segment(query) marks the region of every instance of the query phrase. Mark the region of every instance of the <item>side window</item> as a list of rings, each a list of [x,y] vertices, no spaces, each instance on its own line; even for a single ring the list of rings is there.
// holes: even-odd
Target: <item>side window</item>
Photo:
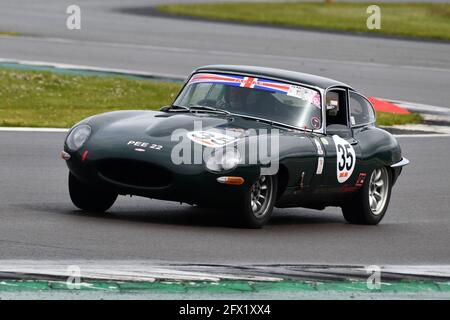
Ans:
[[[350,118],[352,126],[354,126],[371,123],[375,121],[375,114],[371,105],[367,99],[360,95],[354,92],[350,92],[350,97],[349,101],[350,107]]]
[[[346,99],[346,91],[344,90],[334,89],[336,90],[331,90],[327,92],[326,98],[327,114],[327,126],[336,124],[343,125],[347,126],[347,122]]]

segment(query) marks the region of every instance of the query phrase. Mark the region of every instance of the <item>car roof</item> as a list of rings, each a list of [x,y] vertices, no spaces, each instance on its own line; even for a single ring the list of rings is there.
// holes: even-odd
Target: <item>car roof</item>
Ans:
[[[298,83],[310,86],[318,87],[324,89],[337,86],[340,87],[346,87],[352,89],[351,87],[341,82],[331,79],[315,75],[304,73],[280,69],[253,66],[237,65],[210,65],[201,67],[195,70],[194,73],[201,72],[235,73],[245,75],[251,75],[259,77],[275,78]]]

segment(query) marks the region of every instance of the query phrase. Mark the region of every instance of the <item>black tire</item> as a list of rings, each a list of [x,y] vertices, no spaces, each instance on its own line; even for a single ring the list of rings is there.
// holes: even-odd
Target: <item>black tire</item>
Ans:
[[[376,225],[383,219],[388,207],[390,199],[392,187],[392,173],[390,169],[385,167],[373,169],[366,179],[363,186],[356,196],[350,201],[342,206],[342,211],[346,221],[353,224],[372,225]],[[383,192],[383,200],[378,200],[375,205],[373,201],[379,198],[374,193],[374,187],[378,194],[380,194],[380,187],[376,184],[379,180],[374,180],[381,171],[381,180],[386,188]]]
[[[69,191],[71,199],[74,205],[80,209],[89,212],[98,212],[98,213],[107,211],[113,205],[117,198],[118,194],[109,191],[103,190],[96,188],[90,186],[77,179],[72,173],[69,173]]]
[[[255,229],[263,227],[271,218],[277,194],[277,176],[262,176],[244,193],[241,206],[238,209],[236,213],[240,226]],[[256,198],[265,195],[266,199],[264,203],[261,203],[261,210],[258,210],[258,204],[256,211],[254,207]],[[264,184],[268,187],[267,192],[263,188]],[[259,192],[254,189],[259,187]],[[260,201],[262,198],[258,198]]]

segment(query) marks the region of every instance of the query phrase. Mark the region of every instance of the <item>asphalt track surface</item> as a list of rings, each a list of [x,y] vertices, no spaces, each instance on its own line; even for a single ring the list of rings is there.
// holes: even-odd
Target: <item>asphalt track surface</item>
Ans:
[[[66,166],[58,157],[64,138],[63,133],[38,133],[0,132],[0,259],[140,259],[167,262],[224,263],[450,264],[450,173],[448,161],[450,154],[450,141],[448,137],[400,138],[404,153],[412,162],[405,170],[394,190],[388,214],[380,225],[374,227],[347,225],[338,209],[331,208],[321,212],[303,209],[276,210],[272,222],[261,231],[230,228],[227,215],[168,202],[136,198],[120,198],[108,215],[87,215],[73,208],[68,195]],[[308,31],[277,29],[153,17],[142,14],[143,7],[159,1],[132,0],[125,3],[117,0],[77,1],[82,9],[82,31],[69,31],[65,28],[66,4],[60,1],[24,1],[16,2],[0,0],[0,30],[21,32],[21,37],[0,37],[0,57],[147,71],[185,76],[196,66],[219,63],[238,63],[286,68],[328,76],[347,82],[368,95],[449,107],[450,47],[448,43],[389,39]]]

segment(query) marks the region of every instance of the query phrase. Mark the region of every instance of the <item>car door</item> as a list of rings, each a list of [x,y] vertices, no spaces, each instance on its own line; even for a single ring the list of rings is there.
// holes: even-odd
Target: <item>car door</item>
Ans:
[[[368,99],[358,93],[353,91],[349,91],[349,99],[350,121],[353,137],[357,143],[358,151],[362,152],[358,159],[356,171],[356,176],[358,180],[357,187],[362,187],[366,177],[371,173],[374,164],[371,162],[374,160],[372,153],[375,151],[373,139],[373,129],[376,121],[375,112],[371,104]]]
[[[344,88],[334,88],[326,91],[326,102],[327,108],[326,113],[326,120],[327,124],[326,131],[326,136],[319,139],[324,153],[324,168],[323,187],[329,192],[339,194],[343,192],[351,192],[356,190],[359,185],[359,169],[361,157],[361,149],[358,141],[353,135],[350,123],[350,118],[348,93],[348,89]]]

